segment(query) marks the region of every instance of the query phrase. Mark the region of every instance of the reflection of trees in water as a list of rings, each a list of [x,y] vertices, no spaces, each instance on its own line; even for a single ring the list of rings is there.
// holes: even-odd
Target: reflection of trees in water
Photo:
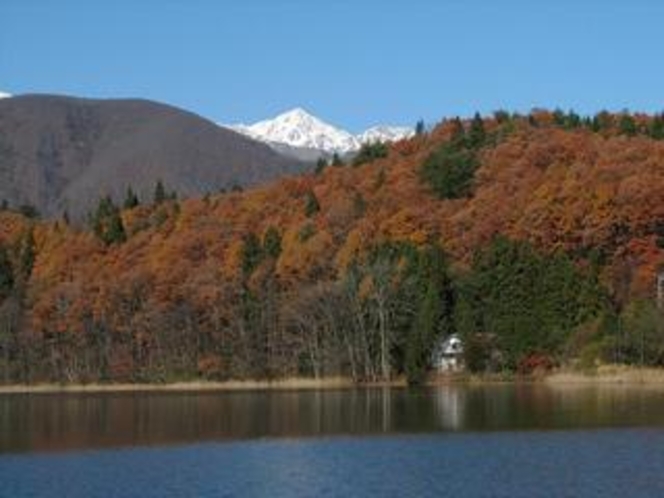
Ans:
[[[0,452],[182,443],[201,441],[274,437],[300,437],[475,430],[514,430],[653,425],[662,426],[661,412],[664,407],[664,390],[629,387],[603,387],[563,388],[529,384],[507,384],[486,386],[445,386],[417,389],[371,388],[364,389],[312,391],[193,393],[120,393],[112,394],[0,396]]]
[[[0,397],[0,427],[12,429],[0,431],[0,451],[13,450],[55,449],[179,443],[205,440],[377,433],[393,431],[393,390],[389,388],[369,389],[310,391],[195,393],[137,393]]]
[[[433,392],[433,397],[436,414],[441,429],[450,430],[459,430],[463,428],[465,415],[466,393],[466,389],[455,386],[439,386]]]

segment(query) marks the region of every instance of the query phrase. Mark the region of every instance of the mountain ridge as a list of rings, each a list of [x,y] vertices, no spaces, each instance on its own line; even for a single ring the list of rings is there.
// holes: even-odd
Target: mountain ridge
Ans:
[[[398,126],[376,125],[358,134],[353,134],[342,128],[333,125],[315,116],[300,106],[280,114],[273,118],[263,120],[249,125],[243,124],[221,125],[272,145],[311,149],[320,151],[330,154],[335,153],[346,154],[358,151],[363,144],[379,141],[384,142],[395,142],[414,135],[414,130],[408,127]]]
[[[13,206],[31,205],[47,216],[60,215],[64,212],[79,217],[89,210],[101,195],[110,195],[119,201],[130,186],[144,199],[150,198],[157,180],[184,196],[202,195],[237,186],[249,186],[307,169],[305,164],[280,154],[264,144],[222,127],[191,112],[169,105],[143,99],[88,99],[56,95],[30,94],[0,100],[0,197]]]

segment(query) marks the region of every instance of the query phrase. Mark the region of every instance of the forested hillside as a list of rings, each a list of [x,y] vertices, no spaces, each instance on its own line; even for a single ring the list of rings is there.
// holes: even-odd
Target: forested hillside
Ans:
[[[664,259],[664,122],[661,116],[600,114],[586,119],[571,113],[537,111],[523,117],[498,111],[493,117],[445,121],[430,131],[390,146],[367,145],[352,164],[320,165],[316,174],[289,178],[265,187],[177,202],[157,193],[153,202],[117,208],[110,199],[101,199],[88,230],[75,229],[64,222],[35,222],[8,211],[0,215],[0,299],[1,375],[5,382],[165,381],[198,378],[225,379],[347,375],[359,380],[377,380],[405,373],[413,383],[423,379],[435,340],[454,331],[466,337],[468,366],[476,370],[527,369],[534,363],[613,361],[659,365],[664,363],[664,329],[654,298],[656,275]]]

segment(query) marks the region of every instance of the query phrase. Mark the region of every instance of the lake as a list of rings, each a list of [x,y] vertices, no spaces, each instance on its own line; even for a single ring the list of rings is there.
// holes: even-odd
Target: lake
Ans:
[[[330,390],[214,392],[184,393],[20,394],[0,395],[0,496],[273,496],[617,496],[664,496],[664,388],[605,386],[564,387],[535,384],[498,384],[475,386],[445,386],[417,389],[393,388]]]

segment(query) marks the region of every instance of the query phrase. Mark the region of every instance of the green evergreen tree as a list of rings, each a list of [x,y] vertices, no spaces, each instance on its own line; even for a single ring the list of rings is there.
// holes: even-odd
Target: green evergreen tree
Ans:
[[[10,256],[9,251],[5,245],[0,242],[0,302],[2,302],[11,292],[14,287],[15,281],[15,277],[14,268]]]
[[[327,159],[324,157],[319,157],[317,160],[315,168],[315,174],[317,175],[321,174],[326,167],[327,167],[328,163]]]
[[[31,227],[23,236],[21,240],[19,253],[20,269],[22,276],[26,279],[30,277],[35,262],[36,254],[34,232]]]
[[[451,142],[456,143],[461,143],[465,141],[466,135],[464,125],[459,117],[456,117],[451,120]]]
[[[664,310],[658,309],[654,300],[644,299],[637,299],[630,302],[620,315],[623,325],[623,333],[621,339],[621,360],[626,363],[644,366],[654,366],[659,367],[664,366]]]
[[[361,192],[356,191],[353,195],[353,209],[355,216],[361,216],[365,213],[367,206],[365,199]]]
[[[298,233],[298,238],[299,242],[304,243],[316,234],[316,228],[314,224],[307,222],[300,229]]]
[[[469,148],[478,148],[485,144],[486,137],[486,133],[483,120],[479,113],[476,113],[471,121],[470,127],[466,138]]]
[[[658,248],[664,249],[664,219],[659,219],[654,222],[653,227],[653,231],[656,238],[656,243]]]
[[[426,126],[424,120],[418,120],[415,127],[415,135],[418,136],[425,134],[426,130]]]
[[[594,116],[592,120],[592,127],[593,131],[598,132],[608,130],[612,128],[613,124],[613,117],[609,112],[605,111],[601,111]]]
[[[388,156],[389,150],[386,144],[381,142],[364,143],[357,154],[353,159],[352,164],[354,166],[358,166],[362,164],[374,161]]]
[[[312,190],[308,190],[305,195],[305,214],[307,217],[311,217],[320,211],[320,206],[317,198]]]
[[[344,166],[344,162],[340,155],[336,152],[334,152],[332,157],[331,164],[331,165],[335,167],[339,167]]]
[[[13,268],[6,247],[0,243],[0,302],[4,301],[4,299],[8,297],[12,290],[15,282]]]
[[[655,115],[652,119],[649,125],[648,130],[648,135],[652,138],[656,140],[664,140],[664,115]]]
[[[165,188],[163,182],[160,180],[158,180],[155,186],[154,195],[154,204],[161,204],[167,200],[167,196]]]
[[[266,255],[275,259],[279,257],[281,253],[282,247],[282,239],[281,235],[278,230],[274,226],[270,226],[267,230],[264,236],[263,241],[263,249]]]
[[[619,132],[624,135],[631,136],[635,136],[638,132],[638,128],[635,120],[629,113],[625,112],[620,116],[619,123]]]
[[[455,141],[443,144],[426,159],[420,170],[421,179],[428,183],[439,198],[444,199],[454,199],[469,196],[472,190],[474,175],[479,163],[475,152],[466,148],[462,143]]]
[[[41,216],[38,210],[34,205],[30,204],[23,204],[18,207],[18,212],[27,218],[32,219],[37,219]]]
[[[126,241],[126,234],[119,210],[108,195],[100,199],[98,206],[92,218],[92,224],[94,232],[106,246],[122,243]]]
[[[122,243],[126,241],[126,234],[121,216],[119,210],[116,210],[110,217],[108,221],[108,225],[106,235],[106,245],[114,244],[118,244]]]
[[[419,384],[424,380],[430,365],[431,357],[436,342],[454,331],[454,299],[452,281],[448,274],[447,265],[442,250],[436,246],[431,246],[418,251],[413,272],[414,292],[412,296],[412,305],[415,311],[410,328],[407,332],[404,367],[409,384]]]
[[[126,191],[125,198],[123,205],[124,209],[132,209],[140,204],[139,200],[136,194],[133,190],[131,186],[129,186]]]
[[[561,127],[565,127],[566,123],[566,116],[563,110],[559,108],[557,108],[553,111],[552,115],[553,119],[555,125]]]
[[[494,334],[508,368],[516,368],[521,360],[534,353],[557,354],[577,326],[602,313],[606,295],[600,285],[596,274],[592,270],[582,273],[565,254],[549,256],[539,254],[528,244],[499,237],[486,250],[478,252],[473,263],[472,272],[461,287],[460,300],[465,302],[464,307],[467,314],[470,309],[471,316],[457,317],[457,324],[465,336],[479,332]]]
[[[242,272],[245,277],[249,277],[262,261],[263,257],[263,252],[260,240],[257,235],[252,232],[244,236],[241,257],[241,264]]]
[[[510,116],[509,112],[506,111],[501,109],[494,112],[494,118],[499,125],[505,124],[511,120],[511,116]]]
[[[570,110],[566,116],[564,126],[567,129],[574,129],[580,127],[582,123],[581,118],[577,113],[572,110]]]

